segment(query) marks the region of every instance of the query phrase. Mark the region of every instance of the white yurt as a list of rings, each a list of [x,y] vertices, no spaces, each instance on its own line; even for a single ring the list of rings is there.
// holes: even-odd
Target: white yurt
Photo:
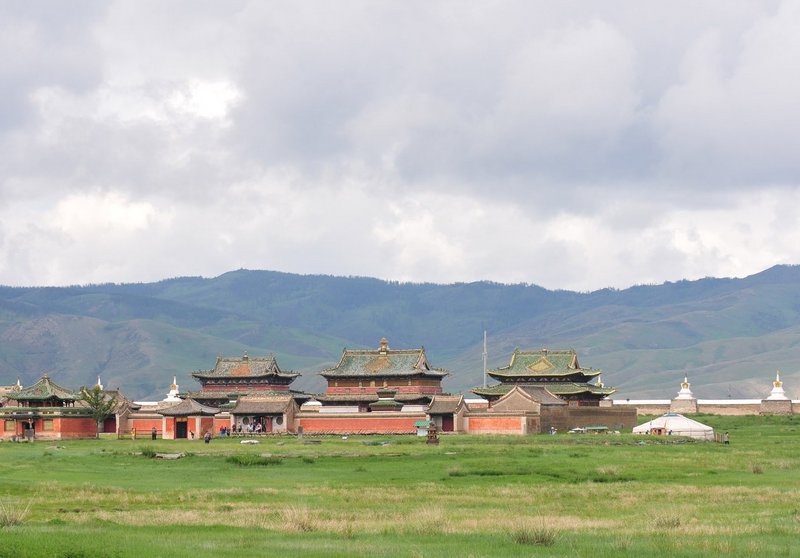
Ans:
[[[714,432],[712,427],[706,425],[677,413],[667,413],[662,416],[633,428],[633,434],[640,434],[665,435],[685,436],[705,440],[714,440]]]

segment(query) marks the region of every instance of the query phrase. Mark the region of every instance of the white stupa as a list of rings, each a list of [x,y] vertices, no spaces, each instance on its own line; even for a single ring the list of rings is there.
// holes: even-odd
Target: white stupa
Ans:
[[[773,388],[770,394],[767,398],[767,400],[788,400],[788,399],[782,386],[782,381],[780,380],[779,371],[776,371],[776,378],[773,384]]]
[[[677,400],[691,400],[695,398],[690,388],[690,384],[688,380],[688,376],[685,374],[684,381],[680,384],[681,388],[676,397],[674,398]]]
[[[170,391],[168,392],[167,397],[162,401],[167,402],[179,402],[182,400],[178,396],[179,391],[178,386],[176,379],[176,376],[173,377],[173,382],[170,387]]]

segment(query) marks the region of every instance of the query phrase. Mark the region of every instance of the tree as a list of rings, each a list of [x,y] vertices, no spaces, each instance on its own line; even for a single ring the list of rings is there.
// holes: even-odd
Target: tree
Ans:
[[[116,396],[108,396],[99,385],[95,385],[92,389],[81,387],[81,400],[85,402],[90,411],[91,417],[95,420],[97,432],[99,433],[101,423],[108,417],[112,415],[117,411],[118,403]]]

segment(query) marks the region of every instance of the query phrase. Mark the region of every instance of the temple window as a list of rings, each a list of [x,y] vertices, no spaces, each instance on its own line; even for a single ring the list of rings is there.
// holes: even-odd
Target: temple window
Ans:
[[[7,432],[12,432],[16,431],[16,422],[13,420],[6,420],[4,425],[4,430]]]
[[[44,420],[43,421],[43,430],[46,431],[53,431],[53,420],[51,419],[46,419]]]

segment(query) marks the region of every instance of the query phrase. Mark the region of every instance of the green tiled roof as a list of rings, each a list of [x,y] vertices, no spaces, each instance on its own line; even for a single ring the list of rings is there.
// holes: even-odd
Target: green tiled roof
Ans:
[[[10,399],[20,401],[29,401],[46,400],[55,398],[64,401],[77,401],[81,399],[80,395],[72,390],[63,387],[56,384],[50,380],[49,376],[46,373],[40,380],[31,386],[23,389],[11,392],[6,396]]]
[[[274,376],[287,379],[291,378],[295,378],[301,374],[286,372],[281,372],[274,355],[269,355],[266,357],[248,357],[246,354],[242,357],[217,357],[214,369],[210,370],[199,370],[191,374],[197,379],[206,378],[247,377],[251,378],[256,377]]]
[[[555,395],[574,395],[584,393],[607,396],[613,394],[616,390],[612,388],[583,383],[565,382],[554,382],[550,383],[514,384],[513,383],[499,384],[484,388],[476,388],[470,391],[478,395],[484,396],[494,396],[503,395],[518,385],[524,389],[528,386],[544,388]]]
[[[261,387],[250,389],[243,385],[240,389],[231,388],[224,390],[208,390],[190,391],[180,395],[183,398],[189,398],[199,400],[209,400],[229,398],[230,399],[235,399],[239,397],[255,395],[283,395],[296,394],[303,395],[302,392],[289,391],[285,390],[272,389]]]
[[[326,403],[367,402],[377,401],[379,399],[377,394],[373,393],[355,393],[351,394],[339,394],[331,395],[321,394],[314,397],[319,401]],[[409,394],[399,393],[394,396],[394,401],[407,402],[425,400],[429,400],[434,396],[423,394]]]
[[[339,363],[333,368],[323,370],[320,374],[326,378],[359,377],[394,377],[423,376],[441,378],[448,375],[448,371],[430,367],[426,357],[424,348],[416,349],[397,350],[389,349],[386,343],[382,343],[381,348],[376,350],[349,350],[345,349]]]
[[[580,368],[575,349],[559,350],[551,350],[545,349],[534,351],[521,351],[516,349],[512,355],[510,365],[489,371],[489,375],[497,379],[513,377],[561,377],[578,376],[581,380],[586,381],[601,374],[601,370],[590,368]]]

